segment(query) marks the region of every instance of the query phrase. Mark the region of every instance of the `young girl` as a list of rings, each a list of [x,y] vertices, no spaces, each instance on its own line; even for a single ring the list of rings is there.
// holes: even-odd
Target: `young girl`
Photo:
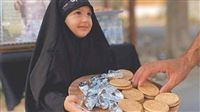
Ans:
[[[67,95],[68,88],[71,82],[76,79],[84,75],[90,74],[94,74],[106,72],[110,69],[117,69],[115,59],[107,42],[98,22],[94,12],[93,8],[87,0],[52,0],[45,14],[41,28],[38,37],[35,50],[31,60],[26,86],[26,93],[25,102],[26,112],[61,112],[65,111],[64,106],[64,102]]]

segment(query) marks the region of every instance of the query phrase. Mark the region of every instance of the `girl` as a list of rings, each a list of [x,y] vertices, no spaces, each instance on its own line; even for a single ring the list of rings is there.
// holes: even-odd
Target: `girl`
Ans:
[[[84,75],[90,74],[94,74],[106,72],[110,69],[117,69],[115,59],[107,42],[100,26],[94,13],[93,7],[91,5],[87,0],[52,0],[45,14],[41,28],[38,37],[35,50],[31,60],[26,86],[26,93],[25,102],[26,112],[61,112],[65,111],[64,106],[64,102],[67,95],[68,88],[71,82],[76,79]]]

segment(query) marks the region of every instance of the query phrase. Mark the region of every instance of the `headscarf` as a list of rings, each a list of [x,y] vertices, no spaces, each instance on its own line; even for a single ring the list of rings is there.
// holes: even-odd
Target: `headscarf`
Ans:
[[[29,71],[27,79],[26,92],[27,95],[31,94],[36,102],[38,102],[41,96],[41,92],[43,88],[45,88],[47,82],[47,78],[50,77],[50,72],[56,73],[58,75],[63,78],[66,88],[67,89],[72,81],[81,76],[93,74],[106,72],[110,69],[115,69],[115,61],[109,45],[98,22],[93,9],[90,3],[86,0],[52,0],[45,14],[38,37],[33,55],[31,61],[29,68]],[[83,38],[79,38],[75,36],[65,24],[64,20],[69,13],[74,10],[82,6],[89,6],[92,11],[92,16],[91,16],[93,24],[92,28],[90,32],[87,36]]]

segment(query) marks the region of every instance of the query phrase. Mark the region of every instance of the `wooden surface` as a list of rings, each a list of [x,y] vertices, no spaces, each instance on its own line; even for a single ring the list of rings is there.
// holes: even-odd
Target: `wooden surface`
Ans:
[[[69,95],[76,95],[81,96],[82,94],[82,93],[79,88],[79,83],[84,81],[88,81],[90,78],[91,77],[94,75],[89,75],[87,76],[83,76],[79,78],[72,82],[70,86],[69,87],[68,91]]]

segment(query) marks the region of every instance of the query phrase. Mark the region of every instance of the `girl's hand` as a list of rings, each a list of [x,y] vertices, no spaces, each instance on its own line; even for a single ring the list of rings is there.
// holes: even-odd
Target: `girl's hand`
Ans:
[[[80,106],[80,102],[82,101],[81,98],[78,97],[73,95],[69,95],[71,96],[67,96],[64,102],[64,106],[65,110],[69,111],[70,112],[89,112],[89,111]]]

